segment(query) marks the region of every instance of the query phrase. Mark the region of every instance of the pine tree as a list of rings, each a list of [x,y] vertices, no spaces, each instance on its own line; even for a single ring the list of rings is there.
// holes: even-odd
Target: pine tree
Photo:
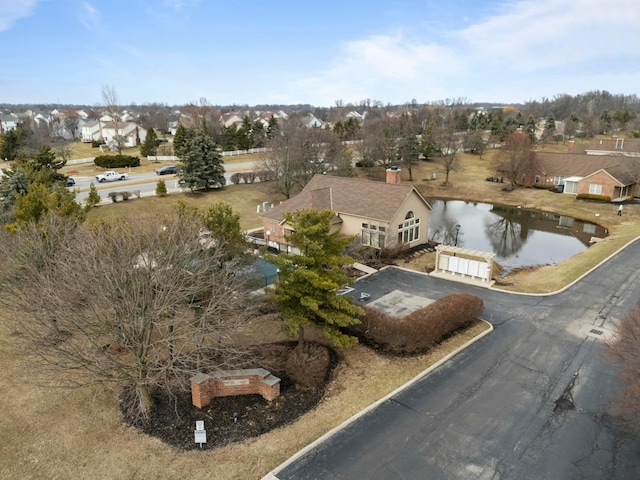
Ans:
[[[85,206],[90,209],[91,208],[96,205],[97,205],[101,202],[101,198],[93,182],[90,183],[90,188],[88,196],[86,200],[85,201]]]
[[[155,194],[158,196],[166,196],[168,193],[165,181],[161,178],[157,183]]]
[[[344,327],[359,323],[358,316],[364,313],[360,307],[353,304],[351,298],[338,294],[337,290],[350,283],[350,279],[343,271],[342,266],[352,263],[352,259],[341,254],[345,247],[352,241],[353,237],[338,237],[338,232],[331,232],[331,219],[335,216],[332,211],[303,210],[293,214],[287,213],[284,220],[294,232],[285,239],[300,249],[301,255],[286,254],[268,255],[268,260],[278,266],[280,280],[276,286],[274,295],[287,325],[292,333],[297,333],[299,346],[304,344],[304,327],[314,324],[322,328],[324,335],[339,347],[349,347],[358,342],[356,338],[343,332]]]
[[[180,123],[177,128],[173,143],[175,155],[181,158],[184,152],[183,151],[187,144],[188,140],[188,133],[186,128]]]
[[[181,184],[192,190],[218,188],[223,186],[227,183],[224,174],[224,167],[222,158],[214,141],[208,134],[197,132],[185,147],[181,156],[183,165],[178,174]]]
[[[531,142],[535,142],[536,138],[537,125],[536,121],[533,116],[534,115],[529,115],[526,125],[526,131],[530,138]]]
[[[145,157],[154,156],[156,155],[157,145],[157,136],[153,128],[149,128],[146,135],[145,139],[140,149],[141,155]]]

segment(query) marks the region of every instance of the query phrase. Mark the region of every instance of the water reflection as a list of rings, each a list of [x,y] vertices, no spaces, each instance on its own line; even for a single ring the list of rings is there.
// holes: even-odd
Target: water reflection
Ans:
[[[432,211],[429,222],[429,238],[437,242],[453,245],[457,236],[457,246],[496,253],[496,261],[503,267],[505,274],[519,267],[554,264],[586,249],[593,237],[604,238],[607,233],[606,229],[596,224],[547,212],[479,203],[449,200],[437,200],[431,199]],[[460,225],[459,232],[456,231],[456,225]]]

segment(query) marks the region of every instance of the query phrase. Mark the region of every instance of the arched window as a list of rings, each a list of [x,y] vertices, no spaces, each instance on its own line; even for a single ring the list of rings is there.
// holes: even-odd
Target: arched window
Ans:
[[[405,221],[400,225],[398,225],[398,244],[409,243],[416,240],[420,239],[420,219],[415,217],[413,211],[408,211],[405,217]]]

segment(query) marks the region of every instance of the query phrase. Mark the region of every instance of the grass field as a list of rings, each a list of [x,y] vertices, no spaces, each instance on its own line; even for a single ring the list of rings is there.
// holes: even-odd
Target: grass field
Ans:
[[[70,390],[48,389],[32,384],[29,373],[33,366],[23,364],[11,344],[11,333],[0,324],[0,387],[3,393],[3,414],[0,418],[0,478],[38,479],[43,478],[141,479],[206,478],[225,480],[258,479],[308,443],[421,372],[448,352],[485,328],[481,323],[463,336],[452,339],[427,355],[411,358],[394,358],[382,357],[361,346],[342,351],[343,358],[319,407],[293,424],[266,434],[254,440],[212,451],[180,452],[121,423],[115,392],[99,386]],[[443,172],[438,162],[422,162],[414,168],[414,184],[426,196],[509,204],[555,212],[593,221],[599,212],[598,222],[610,230],[608,238],[558,265],[512,276],[510,290],[538,292],[552,291],[565,285],[640,234],[640,205],[629,205],[619,218],[613,205],[579,201],[569,195],[559,195],[535,189],[519,189],[514,192],[502,192],[502,185],[484,181],[490,174],[493,151],[480,158],[462,154],[460,170],[450,174],[450,185],[442,186]],[[167,209],[181,199],[204,207],[220,200],[228,201],[241,216],[244,228],[261,224],[255,206],[263,201],[277,202],[282,198],[266,190],[267,184],[228,186],[222,191],[196,195],[172,194],[165,198],[148,198],[99,207],[91,212],[92,217],[121,215],[140,209]],[[252,328],[265,342],[285,338],[278,324],[267,317],[254,322]],[[310,338],[321,339],[319,332],[309,332]],[[435,171],[437,180],[429,180]],[[419,270],[421,265],[410,265]]]

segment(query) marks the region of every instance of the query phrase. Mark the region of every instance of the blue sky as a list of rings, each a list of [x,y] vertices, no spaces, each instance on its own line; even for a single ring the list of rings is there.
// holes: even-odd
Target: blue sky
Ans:
[[[332,106],[338,100],[355,103],[367,98],[398,105],[415,99],[420,103],[462,97],[471,102],[523,102],[566,93],[574,95],[596,89],[618,94],[639,94],[640,77],[640,0],[352,0],[311,2],[304,0],[0,0],[0,103],[41,103],[100,104],[103,85],[114,86],[123,104],[157,102],[179,105],[205,98],[211,105],[308,103],[317,106]]]

